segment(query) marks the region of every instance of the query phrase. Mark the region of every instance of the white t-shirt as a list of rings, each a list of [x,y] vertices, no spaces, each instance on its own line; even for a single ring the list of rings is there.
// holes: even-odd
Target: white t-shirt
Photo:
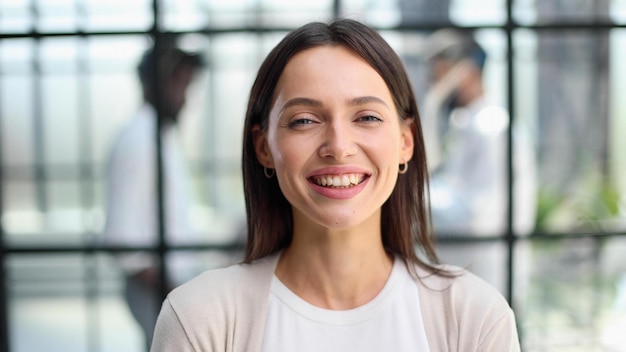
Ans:
[[[402,260],[396,259],[391,274],[383,288],[373,300],[357,308],[348,310],[328,310],[313,305],[305,301],[290,290],[275,276],[272,281],[267,318],[264,334],[262,352],[297,351],[301,352],[314,351],[334,352],[357,351],[361,352],[378,351],[430,351],[428,344],[420,307],[418,288]]]

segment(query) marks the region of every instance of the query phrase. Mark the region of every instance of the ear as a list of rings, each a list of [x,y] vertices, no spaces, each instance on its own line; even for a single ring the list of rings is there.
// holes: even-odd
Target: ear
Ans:
[[[413,156],[414,150],[415,122],[414,118],[410,117],[403,119],[400,125],[401,130],[400,151],[400,157],[399,164],[410,161]]]
[[[265,167],[270,168],[274,168],[274,164],[273,160],[267,141],[266,132],[262,130],[260,126],[257,124],[252,127],[252,136],[256,155],[259,163]]]

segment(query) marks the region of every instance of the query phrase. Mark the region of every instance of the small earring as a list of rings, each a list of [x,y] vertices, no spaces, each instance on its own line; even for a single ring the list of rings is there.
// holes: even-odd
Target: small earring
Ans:
[[[275,174],[275,170],[271,168],[264,167],[264,176],[265,174],[266,178],[271,179]]]
[[[399,174],[405,174],[408,170],[408,162],[401,163],[398,171]]]

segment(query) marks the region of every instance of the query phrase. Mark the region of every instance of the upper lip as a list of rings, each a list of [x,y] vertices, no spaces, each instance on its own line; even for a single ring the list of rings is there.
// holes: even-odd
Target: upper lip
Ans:
[[[328,176],[340,176],[344,174],[362,174],[366,176],[370,176],[370,173],[362,168],[358,167],[350,166],[335,166],[333,167],[326,167],[318,169],[310,173],[307,177]]]

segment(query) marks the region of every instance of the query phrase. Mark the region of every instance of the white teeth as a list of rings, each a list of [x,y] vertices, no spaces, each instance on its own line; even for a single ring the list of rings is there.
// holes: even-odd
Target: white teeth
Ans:
[[[347,175],[343,175],[341,179],[341,185],[344,186],[349,186],[350,184],[350,179]]]
[[[342,175],[330,175],[318,176],[314,178],[315,183],[321,186],[330,187],[347,187],[358,184],[364,179],[364,175],[360,174],[346,174]]]

